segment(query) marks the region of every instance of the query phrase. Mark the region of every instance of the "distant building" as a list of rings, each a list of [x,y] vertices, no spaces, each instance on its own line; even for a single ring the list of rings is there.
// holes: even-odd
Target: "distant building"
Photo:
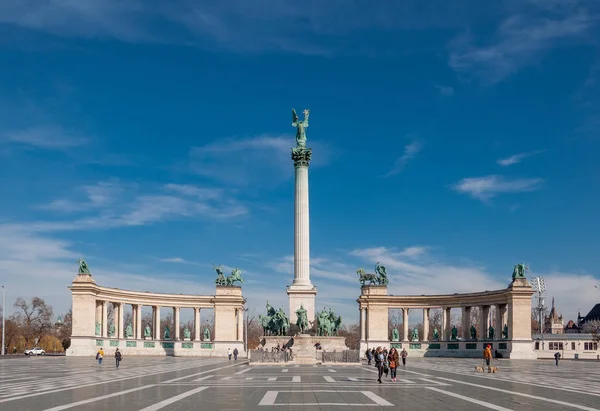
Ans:
[[[545,317],[545,322],[544,327],[545,331],[551,334],[564,334],[564,328],[563,317],[557,313],[555,306],[554,296],[552,302],[552,307],[549,315]]]
[[[566,326],[565,327],[565,333],[567,334],[571,334],[580,333],[580,329],[576,323],[572,320],[569,320]]]
[[[600,304],[596,304],[592,309],[585,317],[581,317],[580,313],[578,313],[578,328],[582,329],[586,328],[586,325],[596,325],[596,326],[600,325]]]

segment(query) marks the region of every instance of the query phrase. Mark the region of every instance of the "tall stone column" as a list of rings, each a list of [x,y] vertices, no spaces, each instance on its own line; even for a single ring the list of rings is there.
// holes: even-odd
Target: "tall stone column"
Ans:
[[[124,314],[124,308],[123,303],[118,303],[115,308],[117,312],[115,314],[118,321],[115,322],[119,325],[117,325],[117,338],[121,339],[124,335],[124,326],[123,322]]]
[[[108,306],[109,302],[107,301],[103,301],[102,304],[102,329],[101,327],[102,332],[101,333],[102,337],[107,338],[108,336],[108,323],[107,325],[108,319]]]
[[[294,231],[294,276],[293,283],[286,289],[289,297],[289,317],[292,324],[296,324],[297,318],[296,312],[301,305],[306,309],[309,325],[313,325],[315,318],[315,297],[318,290],[312,284],[310,278],[310,236],[309,213],[309,197],[308,170],[313,150],[299,143],[292,151],[291,156],[294,163],[295,173]]]
[[[423,308],[423,335],[421,339],[421,341],[428,341],[429,329],[429,319],[430,309],[428,308]]]
[[[445,317],[445,333],[443,337],[447,341],[451,340],[452,325],[451,322],[452,321],[451,316],[451,307],[447,307],[444,309]]]
[[[366,327],[366,309],[364,308],[360,308],[360,327],[361,337],[361,341],[366,341],[366,331],[365,333]]]
[[[161,317],[160,310],[160,306],[155,306],[153,307],[154,311],[154,339],[157,340],[161,340],[162,338],[160,332],[160,326],[161,320],[160,315]]]
[[[174,336],[174,340],[179,342],[180,338],[180,307],[175,307],[173,308],[174,326],[175,329],[173,334]]]
[[[196,341],[200,341],[201,329],[201,309],[199,308],[194,308],[194,340]]]
[[[470,317],[471,307],[463,307],[462,310],[462,336],[463,340],[467,340],[470,339]]]
[[[138,304],[134,313],[136,317],[136,321],[135,336],[136,339],[141,339],[143,338],[142,329],[142,305]]]
[[[243,341],[244,337],[244,309],[242,308],[238,308],[237,313],[238,311],[238,330],[237,341]]]
[[[99,300],[95,300],[95,316],[94,327],[93,327],[95,330],[96,324],[102,324],[102,306],[103,302]],[[95,334],[99,336],[101,336],[102,335],[101,328],[100,330],[100,334]]]
[[[484,340],[488,338],[489,320],[490,306],[481,306],[480,309],[480,323],[479,338],[480,340]]]
[[[409,339],[409,309],[405,308],[403,308],[403,341],[408,343]]]

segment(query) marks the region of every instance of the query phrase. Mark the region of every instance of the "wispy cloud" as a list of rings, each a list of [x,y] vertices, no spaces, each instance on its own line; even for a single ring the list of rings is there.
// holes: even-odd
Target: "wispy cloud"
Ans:
[[[405,146],[402,154],[394,163],[391,169],[381,177],[389,177],[397,174],[401,172],[409,161],[415,157],[423,148],[423,143],[419,141],[414,141]]]
[[[230,139],[218,141],[201,147],[192,148],[190,155],[190,167],[193,172],[230,185],[239,186],[257,185],[266,186],[274,185],[293,177],[293,165],[290,155],[291,147],[296,144],[293,136],[275,136],[263,135],[253,138],[236,140]],[[327,164],[330,158],[330,150],[322,143],[309,141],[309,146],[313,148],[313,160],[310,167],[317,167]]]
[[[56,149],[58,150],[71,148],[85,144],[90,139],[68,131],[56,126],[41,126],[18,130],[8,131],[0,134],[0,139],[6,142],[17,143],[44,149]]]
[[[76,197],[52,200],[48,205],[40,206],[55,212],[78,213],[79,217],[70,221],[28,223],[27,228],[34,231],[47,231],[101,229],[129,226],[139,226],[179,218],[202,217],[216,219],[227,219],[239,217],[248,213],[248,209],[229,193],[225,190],[216,188],[198,187],[191,185],[168,184],[160,186],[144,187],[138,184],[121,183],[117,179],[92,185],[87,185],[76,191],[84,194],[83,199]]]
[[[449,46],[450,55],[449,64],[455,71],[478,77],[485,83],[492,84],[499,82],[522,67],[539,61],[546,51],[557,45],[559,41],[569,39],[582,39],[591,34],[591,28],[598,22],[597,15],[593,14],[585,8],[573,7],[556,7],[552,8],[544,7],[544,14],[538,8],[529,14],[515,14],[505,19],[500,25],[496,32],[486,45],[478,45],[476,36],[469,34],[464,34],[454,39]],[[536,2],[530,2],[534,7]]]
[[[452,186],[452,189],[460,193],[467,194],[475,198],[485,202],[499,195],[504,194],[534,191],[540,189],[544,180],[540,178],[514,179],[506,179],[502,176],[498,175],[489,175],[484,177],[464,178]]]
[[[497,160],[497,163],[502,166],[508,166],[522,162],[525,159],[542,153],[547,150],[535,150],[537,151],[526,152],[515,154],[511,156],[501,159]]]

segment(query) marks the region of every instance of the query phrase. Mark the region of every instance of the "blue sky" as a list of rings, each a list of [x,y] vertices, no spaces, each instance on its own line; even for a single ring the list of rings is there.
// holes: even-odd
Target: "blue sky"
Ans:
[[[383,262],[391,276],[390,293],[408,294],[465,292],[506,287],[514,264],[525,261],[533,274],[545,276],[560,311],[571,318],[600,300],[598,267],[600,111],[600,3],[588,0],[427,1],[344,2],[240,0],[224,2],[183,0],[161,1],[4,1],[0,7],[0,274],[11,302],[18,296],[42,295],[61,312],[71,304],[67,286],[75,275],[77,257],[86,257],[98,284],[150,291],[213,293],[214,263],[243,269],[247,282],[243,290],[253,308],[261,312],[267,299],[277,306],[286,305],[285,286],[292,281],[293,225],[293,165],[288,151],[295,142],[290,110],[312,109],[307,143],[313,148],[310,182],[312,281],[319,287],[318,307],[331,306],[350,322],[358,322],[356,269]]]

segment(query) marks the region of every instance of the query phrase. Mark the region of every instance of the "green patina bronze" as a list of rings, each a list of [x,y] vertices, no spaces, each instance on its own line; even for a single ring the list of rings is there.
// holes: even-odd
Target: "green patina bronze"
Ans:
[[[100,336],[101,334],[101,323],[97,322],[95,325],[95,334],[96,336]]]
[[[201,349],[211,349],[213,348],[213,344],[211,343],[201,343]]]
[[[190,339],[191,337],[191,333],[190,331],[186,326],[183,331],[184,337],[185,338]]]
[[[149,325],[146,325],[145,329],[144,327],[144,337],[151,337],[151,329]]]
[[[263,335],[267,336],[270,335],[277,336],[281,336],[286,335],[290,327],[290,323],[288,318],[282,308],[276,311],[267,301],[266,307],[267,315],[259,314],[259,320],[263,328]]]
[[[295,110],[296,109],[292,109],[292,126],[297,128],[296,137],[297,147],[306,147],[306,143],[307,139],[306,134],[306,130],[309,126],[309,116],[310,112],[307,108],[303,111],[304,115],[304,120],[300,122]]]
[[[363,287],[365,286],[368,280],[369,284],[367,285],[387,285],[389,282],[386,271],[386,267],[378,263],[375,266],[375,274],[366,273],[364,269],[360,268],[357,270],[357,274],[359,277],[359,281]]]
[[[466,343],[466,349],[477,349],[477,343]]]
[[[143,347],[146,348],[155,348],[155,342],[151,342],[145,341]]]
[[[165,340],[169,340],[171,339],[170,332],[170,328],[167,326],[165,326],[164,337],[163,335],[164,339]]]
[[[409,349],[422,349],[422,344],[420,343],[410,343],[409,345]]]
[[[434,328],[433,333],[433,339],[435,340],[439,340],[439,332],[437,328],[438,327]]]
[[[525,274],[529,269],[524,263],[520,263],[516,265],[515,264],[513,272],[512,277],[513,280],[518,279],[526,279]]]
[[[135,341],[126,341],[126,347],[137,347],[137,342]]]
[[[412,341],[419,341],[419,336],[417,327],[414,327],[412,331],[411,338]]]
[[[305,309],[304,308],[302,303],[301,306],[296,312],[297,317],[297,321],[296,325],[300,328],[300,333],[304,334],[306,330],[307,330],[309,325],[307,315],[307,310]]]
[[[400,349],[402,348],[402,344],[400,343],[391,343],[390,346],[392,348]]]
[[[452,329],[451,332],[451,340],[456,341],[458,337],[458,330],[455,325]]]
[[[183,342],[182,344],[182,348],[185,349],[193,349],[193,345],[195,345],[191,342]]]
[[[472,340],[476,340],[477,338],[477,331],[474,325],[471,325],[470,330],[470,335]]]
[[[128,338],[132,338],[133,336],[133,329],[131,323],[129,323],[126,328],[125,331],[125,337]]]
[[[118,347],[119,345],[119,340],[110,340],[109,343],[110,346],[113,347]]]
[[[83,258],[79,258],[81,259],[77,260],[78,266],[78,274],[91,274],[89,268],[87,264]]]
[[[225,277],[223,273],[222,265],[216,266],[212,265],[217,274],[217,277],[215,281],[216,285],[229,286],[235,285],[236,282],[243,283],[245,282],[241,275],[242,271],[238,268],[234,268],[229,276]]]
[[[97,339],[96,342],[96,346],[103,346],[104,344],[104,340],[100,339]]]
[[[495,335],[495,330],[493,326],[490,326],[489,328],[488,335],[489,339],[493,340]]]
[[[392,333],[392,341],[399,341],[399,332],[397,328],[393,328]]]
[[[429,344],[428,349],[434,350],[434,349],[436,350],[441,349],[441,344],[437,343],[432,343],[434,344]]]
[[[115,327],[114,323],[109,326],[109,328],[108,333],[109,337],[113,337],[115,334]]]
[[[204,329],[203,336],[203,340],[206,341],[210,341],[211,337],[210,335],[210,331],[208,327],[205,327]]]
[[[459,343],[449,343],[448,342],[447,347],[449,350],[454,350],[459,349]]]
[[[163,342],[162,345],[163,348],[168,349],[173,349],[174,347],[174,342]]]
[[[504,339],[508,339],[508,326],[506,323],[505,325],[502,332],[502,338]]]
[[[501,349],[506,350],[507,348],[507,343],[499,343],[499,349]]]
[[[337,316],[331,308],[325,309],[325,308],[319,313],[317,313],[317,335],[322,336],[337,336],[339,330],[341,326],[342,320],[341,316]]]

